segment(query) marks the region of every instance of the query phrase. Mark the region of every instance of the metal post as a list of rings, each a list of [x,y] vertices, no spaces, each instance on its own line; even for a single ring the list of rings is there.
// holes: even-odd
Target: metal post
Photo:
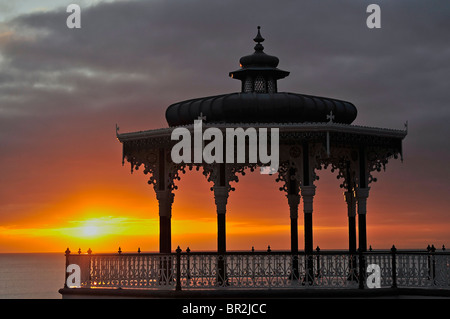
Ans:
[[[369,194],[370,187],[368,187],[367,161],[365,147],[361,146],[359,153],[359,185],[355,190],[355,194],[357,199],[358,209],[358,233],[359,249],[367,252],[367,236],[366,223],[367,201]]]
[[[121,266],[122,258],[120,258],[122,253],[121,247],[119,247],[118,252],[118,256],[117,260],[118,266],[117,264],[118,270],[118,289],[121,289],[122,279],[122,268]]]
[[[348,191],[344,192],[344,197],[347,204],[348,220],[349,244],[349,274],[347,280],[352,281],[357,281],[356,256],[357,249],[356,230],[356,202],[355,193],[351,186],[351,177],[349,171],[349,164],[347,164],[347,180],[349,184]]]
[[[397,288],[397,270],[396,255],[397,248],[393,245],[391,249],[392,257],[392,288]]]
[[[159,209],[159,225],[160,231],[159,236],[160,240],[159,245],[159,252],[161,253],[170,254],[172,250],[171,249],[171,212],[174,196],[170,189],[166,190],[160,190],[156,191],[156,196],[158,201]]]
[[[315,185],[309,186],[301,186],[301,196],[303,197],[304,211],[304,229],[305,243],[304,241],[305,249],[305,257],[306,259],[305,280],[308,284],[312,285],[314,280],[313,259],[313,224],[312,220],[313,206],[313,200],[315,193]]]
[[[92,255],[92,250],[89,248],[87,252],[89,257],[89,265],[88,270],[89,274],[88,279],[89,280],[88,287],[91,287],[92,278],[91,274],[92,264],[91,253]]]
[[[365,263],[363,252],[363,249],[359,248],[358,250],[359,256],[359,289],[364,289],[365,275],[366,274]]]
[[[218,228],[218,248],[217,257],[218,255],[217,263],[218,267],[217,272],[217,276],[218,284],[221,286],[225,284],[227,279],[226,278],[226,266],[225,262],[226,246],[226,229],[225,214],[217,214]]]
[[[69,257],[71,252],[68,247],[65,252],[65,261],[66,259],[65,266],[66,266],[65,269],[65,277],[64,288],[68,288],[67,284],[68,274],[67,269],[69,265]]]
[[[434,283],[436,274],[436,270],[435,265],[436,267],[435,259],[435,255],[436,247],[435,249],[434,245],[433,243],[430,250],[431,252],[432,267],[431,268],[432,274],[431,278],[433,279],[433,285]]]
[[[321,273],[320,260],[320,249],[318,245],[316,248],[317,255],[316,259],[317,265],[317,272],[316,277],[319,278],[321,277]]]
[[[225,285],[227,284],[226,271],[226,209],[228,194],[228,189],[225,183],[225,167],[222,162],[219,167],[219,176],[221,176],[219,182],[220,186],[216,185],[213,188],[217,214],[217,282],[219,286]]]
[[[181,251],[182,251],[179,246],[178,246],[176,250],[176,270],[177,274],[176,275],[176,291],[181,291]]]
[[[191,278],[190,271],[190,249],[188,246],[186,250],[187,254],[187,268],[186,273],[187,279],[190,279]]]
[[[290,277],[291,280],[297,280],[299,277],[298,254],[298,208],[300,201],[300,196],[298,193],[298,187],[296,181],[291,180],[289,185],[290,189],[290,193],[287,196],[290,209],[291,229],[291,243],[292,265],[292,269]],[[293,176],[293,173],[290,175]]]

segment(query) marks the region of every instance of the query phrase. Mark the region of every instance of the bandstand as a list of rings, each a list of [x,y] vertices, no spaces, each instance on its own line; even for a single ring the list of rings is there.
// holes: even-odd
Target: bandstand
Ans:
[[[193,163],[174,163],[171,158],[171,150],[176,142],[171,139],[171,131],[177,127],[183,127],[194,133],[194,120],[202,119],[204,129],[215,127],[224,131],[228,128],[279,128],[279,168],[275,179],[286,196],[289,206],[286,218],[290,218],[291,228],[291,252],[298,252],[298,210],[303,201],[304,237],[304,252],[313,252],[313,205],[316,188],[314,182],[318,179],[316,171],[329,166],[342,181],[341,186],[348,209],[349,252],[356,252],[358,246],[361,251],[367,251],[366,216],[370,185],[377,180],[371,175],[375,171],[379,172],[389,160],[402,156],[402,141],[407,134],[406,130],[395,130],[351,125],[357,115],[357,109],[352,103],[335,99],[295,93],[277,92],[277,81],[288,76],[289,72],[278,69],[279,59],[264,52],[263,39],[258,26],[258,33],[255,39],[255,52],[240,59],[240,69],[229,73],[230,78],[241,80],[241,92],[193,99],[172,104],[166,109],[166,119],[170,127],[146,131],[116,134],[123,147],[123,160],[130,163],[132,171],[142,167],[144,174],[149,175],[149,184],[153,186],[159,205],[160,231],[160,253],[172,252],[171,233],[172,205],[175,198],[176,183],[187,169],[200,169],[212,186],[216,206],[217,222],[217,253],[226,253],[226,222],[227,202],[231,191],[234,191],[240,175],[248,169],[254,171],[261,163],[250,162],[248,156],[243,163]],[[356,228],[356,216],[358,216],[358,228]]]
[[[352,103],[336,99],[289,92],[278,92],[278,81],[287,77],[289,73],[278,68],[279,58],[264,53],[263,38],[258,27],[253,54],[240,58],[240,69],[229,73],[230,77],[241,81],[241,91],[237,92],[182,101],[169,106],[166,111],[168,127],[136,132],[120,133],[116,129],[116,135],[123,148],[123,164],[130,163],[131,171],[142,170],[148,177],[148,184],[154,189],[159,206],[159,254],[124,253],[119,249],[118,254],[72,254],[66,251],[66,264],[81,264],[81,288],[89,288],[85,294],[100,294],[99,288],[153,288],[176,291],[197,290],[203,288],[273,288],[312,287],[365,288],[366,265],[374,263],[381,266],[381,287],[450,287],[450,256],[445,252],[439,253],[434,249],[415,254],[399,252],[393,247],[390,251],[370,252],[367,248],[366,215],[370,189],[376,180],[373,174],[384,169],[389,160],[402,158],[402,143],[408,129],[398,130],[351,125],[357,116],[357,109]],[[278,129],[279,166],[273,178],[286,197],[289,209],[284,216],[290,220],[290,252],[254,252],[242,253],[226,251],[226,227],[227,205],[231,192],[238,191],[239,177],[249,171],[256,174],[265,163],[251,159],[248,153],[250,138],[244,140],[246,155],[243,160],[210,162],[193,158],[189,161],[173,162],[172,149],[178,141],[171,138],[175,128],[183,128],[194,139],[196,122],[201,121],[202,129],[216,128],[223,132],[230,128],[255,129],[259,137],[259,128]],[[193,169],[200,170],[211,185],[211,190],[215,200],[217,220],[217,249],[216,253],[183,251],[178,247],[174,252],[171,235],[172,207],[178,187],[177,183],[185,172]],[[313,206],[316,189],[317,171],[329,167],[338,176],[347,207],[348,229],[348,250],[337,252],[321,252],[313,250]],[[298,248],[299,210],[303,212],[304,250]],[[61,292],[66,296],[77,293],[70,289],[67,285]],[[129,296],[142,296],[143,292],[130,289]]]

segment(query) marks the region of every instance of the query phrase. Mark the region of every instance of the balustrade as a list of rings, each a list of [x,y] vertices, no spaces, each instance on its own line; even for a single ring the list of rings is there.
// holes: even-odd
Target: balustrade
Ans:
[[[75,264],[80,267],[81,288],[137,288],[178,290],[212,288],[364,288],[367,275],[364,267],[373,264],[380,266],[380,287],[439,288],[450,289],[450,254],[444,251],[438,252],[430,250],[426,252],[398,251],[394,247],[389,251],[371,251],[352,254],[345,251],[323,251],[317,250],[311,254],[269,251],[265,252],[229,252],[222,254],[207,252],[182,252],[180,248],[174,253],[167,254],[155,253],[124,253],[120,251],[118,254],[71,254],[66,252],[66,265]],[[218,270],[225,264],[225,272]]]

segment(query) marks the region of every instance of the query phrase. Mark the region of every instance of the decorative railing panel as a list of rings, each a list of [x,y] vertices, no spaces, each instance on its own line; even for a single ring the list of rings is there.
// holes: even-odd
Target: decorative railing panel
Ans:
[[[367,285],[366,280],[373,274],[367,270],[370,265],[376,265],[379,270],[379,286],[385,287],[439,288],[450,289],[450,254],[446,253],[380,251],[351,254],[347,252],[315,252],[309,256],[302,253],[294,254],[286,252],[232,252],[222,255],[215,253],[179,252],[170,254],[124,254],[66,254],[66,266],[76,265],[80,270],[78,287],[91,288],[147,288],[164,289],[243,288],[363,288]]]
[[[398,268],[397,273],[397,285],[403,287],[430,287],[434,286],[432,279],[433,275],[433,270],[430,263],[435,257],[430,255],[409,253],[411,254],[396,254]]]
[[[325,254],[323,255],[318,255],[313,258],[316,260],[315,267],[314,276],[309,278],[313,280],[314,286],[323,287],[349,287],[358,288],[358,260],[355,255],[347,254]]]
[[[450,255],[446,254],[437,254],[431,261],[431,268],[433,271],[433,284],[437,287],[445,288],[450,289]],[[427,264],[430,265],[430,263]]]

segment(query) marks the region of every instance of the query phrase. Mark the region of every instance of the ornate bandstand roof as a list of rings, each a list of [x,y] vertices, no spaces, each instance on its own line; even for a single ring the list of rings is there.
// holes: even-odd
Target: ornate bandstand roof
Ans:
[[[242,81],[241,92],[192,99],[172,104],[166,109],[166,118],[169,126],[176,126],[190,124],[201,115],[207,117],[205,122],[224,123],[285,123],[326,122],[331,111],[334,116],[334,122],[348,124],[352,123],[357,115],[357,109],[352,103],[331,98],[314,96],[303,94],[277,91],[277,81],[288,76],[289,72],[278,69],[279,58],[264,53],[263,40],[258,26],[258,33],[254,39],[256,43],[253,54],[243,56],[240,60],[240,69],[229,73],[229,77]]]
[[[171,104],[166,110],[167,127],[142,131],[122,133],[116,132],[117,139],[123,144],[123,162],[128,161],[131,165],[132,171],[144,165],[144,173],[152,174],[149,183],[156,185],[156,181],[161,174],[166,174],[167,183],[173,186],[173,179],[187,166],[203,167],[204,174],[209,176],[209,181],[214,179],[214,165],[205,163],[176,164],[171,162],[170,150],[176,143],[171,137],[172,130],[180,126],[194,132],[194,121],[202,118],[203,128],[214,127],[224,131],[228,128],[279,128],[280,165],[285,167],[277,174],[286,175],[286,167],[294,167],[300,184],[304,178],[312,180],[316,179],[314,170],[329,165],[340,171],[339,175],[348,181],[345,185],[355,185],[359,183],[365,187],[377,178],[372,178],[371,171],[378,171],[392,158],[402,157],[402,140],[407,136],[407,128],[402,130],[352,125],[357,115],[357,109],[352,103],[336,99],[289,92],[277,92],[277,81],[286,77],[290,74],[278,68],[279,58],[264,53],[263,40],[259,27],[255,39],[254,53],[244,56],[240,59],[240,69],[229,73],[230,77],[241,81],[241,92],[192,99]],[[228,176],[225,183],[235,180],[235,174],[249,167],[254,168],[262,163],[227,163]],[[170,172],[167,164],[164,172],[157,173],[162,159],[170,165]],[[307,159],[309,174],[301,169]]]

